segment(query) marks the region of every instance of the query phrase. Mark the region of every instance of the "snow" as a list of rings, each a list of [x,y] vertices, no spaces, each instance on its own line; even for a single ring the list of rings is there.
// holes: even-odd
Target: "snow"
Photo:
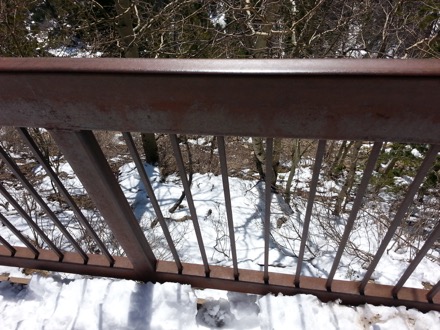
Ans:
[[[8,283],[0,283],[0,323],[3,329],[139,329],[181,329],[186,323],[190,327],[195,327],[196,298],[190,286],[168,283],[154,285],[150,283],[143,284],[125,280],[121,281],[95,278],[91,279],[64,280],[60,278],[34,276],[27,287],[14,286]]]
[[[55,49],[49,49],[48,53],[56,57],[81,58],[95,58],[100,57],[104,54],[103,53],[98,51],[93,51],[76,47],[63,46]]]
[[[225,14],[221,14],[217,16],[211,16],[210,19],[212,23],[214,26],[218,25],[222,28],[225,28],[227,24],[226,22],[226,18]]]
[[[411,153],[414,157],[419,158],[423,158],[423,155],[415,148],[414,147],[411,151]]]
[[[395,308],[366,305],[357,307],[341,306],[337,302],[325,303],[310,295],[282,296],[258,296],[211,290],[197,290],[187,286],[173,283],[157,284],[69,275],[51,274],[48,278],[34,274],[28,287],[0,282],[0,330],[10,329],[191,329],[211,327],[218,325],[233,329],[282,329],[286,328],[341,329],[440,329],[440,313],[432,312],[425,314],[402,307]],[[295,187],[291,205],[286,205],[281,195],[273,193],[271,209],[271,238],[269,250],[269,271],[295,274],[307,199],[300,191],[307,191],[312,173],[313,159],[304,158],[297,169],[293,180]],[[265,186],[263,182],[230,177],[229,181],[239,268],[261,270],[264,264],[263,217],[265,210],[263,199]],[[208,261],[211,265],[232,266],[230,243],[221,177],[210,173],[194,173],[191,189],[200,224]],[[332,265],[338,244],[328,236],[330,232],[335,237],[343,232],[351,205],[347,203],[347,211],[339,217],[331,216],[324,200],[334,198],[342,182],[321,178],[311,220],[302,276],[326,277]],[[356,253],[348,245],[335,275],[335,279],[358,280],[365,274],[365,256],[361,253],[372,254],[377,250],[385,231],[384,225],[377,221],[378,216],[387,214],[395,197],[381,190],[374,203],[365,202],[352,231],[349,242],[358,249]],[[157,167],[145,166],[153,188],[182,261],[201,263],[200,252],[191,221],[177,221],[190,213],[186,200],[175,213],[168,212],[182,193],[181,179],[174,173],[162,180]],[[161,259],[172,260],[161,226],[151,226],[156,216],[134,163],[129,162],[119,167],[118,178],[120,185],[156,256]],[[415,251],[412,247],[401,247],[399,241],[406,236],[403,230],[398,236],[394,237],[372,276],[375,283],[394,284],[408,266]],[[440,279],[439,250],[431,249],[429,259],[425,257],[404,286],[419,288],[436,284]],[[45,193],[45,200],[78,240],[82,234],[75,222],[72,212],[62,208],[60,204],[47,198],[52,188],[49,178],[45,177],[36,186],[37,190]],[[73,196],[83,196],[86,192],[69,165],[61,160],[59,168],[60,178]],[[15,210],[0,196],[1,211],[25,236],[34,237],[32,232]],[[101,226],[104,242],[111,250],[123,253],[121,248],[104,238],[110,236],[100,216],[91,210],[83,209],[84,214],[94,226]],[[29,202],[21,187],[4,182],[5,187],[21,204]],[[38,224],[51,229],[50,221],[29,205],[29,213]],[[23,245],[6,227],[0,227],[0,235],[14,245]],[[5,272],[13,276],[24,277],[20,270],[0,266],[0,274]],[[68,250],[69,246],[62,236],[50,236]],[[37,163],[31,174],[38,177],[45,172]],[[209,140],[201,138],[187,141],[192,144],[205,145]],[[406,187],[413,178],[401,177],[399,183]],[[205,299],[206,303],[197,311],[197,298]],[[436,218],[437,213],[430,216]]]
[[[341,305],[337,302],[323,303],[312,295],[278,296],[271,295],[261,296],[213,290],[194,290],[190,286],[173,283],[156,284],[112,279],[52,276],[46,277],[34,275],[29,285],[25,286],[4,282],[0,282],[0,326],[2,330],[16,329],[25,330],[46,329],[85,329],[89,330],[98,329],[206,329],[221,325],[227,329],[397,329],[440,329],[440,313],[436,312],[423,313],[402,307],[389,307],[366,305],[355,307]],[[197,310],[197,298],[204,300],[201,308]]]

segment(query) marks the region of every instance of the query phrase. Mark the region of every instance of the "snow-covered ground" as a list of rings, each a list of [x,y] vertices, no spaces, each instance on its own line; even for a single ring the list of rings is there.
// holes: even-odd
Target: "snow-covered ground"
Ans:
[[[347,307],[334,303],[322,304],[317,298],[307,295],[298,295],[294,297],[270,296],[261,297],[210,290],[194,290],[187,286],[175,284],[143,284],[129,281],[56,275],[46,277],[34,276],[29,286],[24,287],[0,282],[0,329],[188,329],[201,327],[205,324],[226,323],[224,327],[250,329],[283,329],[287,328],[339,329],[351,328],[392,329],[440,329],[440,313],[433,312],[425,314],[412,310],[369,306]],[[304,158],[295,173],[295,193],[289,207],[280,194],[273,194],[271,209],[271,238],[269,252],[269,271],[295,274],[307,198],[302,193],[308,190],[312,172],[313,159]],[[229,177],[239,268],[261,270],[264,263],[263,217],[264,211],[264,182]],[[339,217],[332,216],[328,209],[332,199],[341,187],[341,183],[321,177],[311,223],[302,275],[320,277],[326,277],[331,267],[338,245],[338,240],[344,229],[351,205],[347,203],[347,211]],[[232,260],[221,176],[210,173],[202,174],[195,173],[191,187],[209,263],[213,265],[232,266]],[[381,192],[373,203],[365,202],[356,222],[335,277],[339,279],[358,280],[364,276],[369,257],[374,254],[385,232],[387,220],[377,215],[386,216],[393,197],[389,194]],[[180,257],[182,261],[201,263],[200,251],[192,226],[186,201],[173,214],[168,211],[180,196],[182,189],[179,175],[173,174],[161,179],[157,168],[145,166]],[[155,214],[134,163],[126,162],[118,171],[119,183],[157,257],[168,260],[172,258],[160,226],[155,224]],[[372,277],[376,283],[394,284],[407,267],[416,250],[414,246],[402,244],[407,234],[402,229],[393,239]],[[37,163],[31,172],[37,189],[43,196],[50,207],[87,252],[95,248],[86,240],[71,211],[56,199],[50,198],[53,189],[49,179],[38,177],[45,172]],[[5,182],[8,191],[18,200],[37,223],[48,231],[56,244],[67,250],[72,249],[21,186]],[[440,280],[439,250],[432,248],[405,285],[417,288],[429,288]],[[112,236],[97,212],[86,207],[82,210],[112,253],[123,254],[121,247],[113,240],[105,239]],[[81,197],[86,193],[69,165],[61,161],[58,170],[63,182],[74,197]],[[31,238],[36,237],[14,208],[0,195],[0,211],[25,235]],[[14,245],[23,245],[6,227],[0,227],[0,235]],[[197,316],[196,298],[203,298],[208,300]],[[279,175],[279,185],[284,186],[289,173]],[[10,269],[0,268],[0,273],[11,273]],[[409,184],[404,180],[401,185]]]
[[[263,217],[264,213],[264,183],[257,180],[246,180],[229,177],[238,262],[240,268],[261,270],[264,263]],[[209,263],[214,265],[233,266],[221,176],[194,173],[191,187]],[[322,181],[319,186],[309,231],[302,276],[326,277],[331,267],[338,245],[338,238],[342,235],[348,216],[348,212],[340,217],[333,217],[322,201],[335,197],[332,190],[339,189],[334,181]],[[294,274],[300,245],[307,198],[295,196],[291,207],[285,203],[281,195],[273,193],[271,209],[271,232],[269,254],[269,271]],[[187,220],[189,209],[185,200],[175,213],[168,212],[182,193],[180,178],[174,174],[170,175],[162,183],[157,167],[145,166],[181,260],[185,262],[203,263],[191,220]],[[386,194],[379,203],[361,209],[350,238],[350,242],[342,258],[335,279],[358,280],[362,278],[368,264],[368,257],[375,253],[386,230],[385,225],[378,222],[377,215],[390,204]],[[134,163],[127,163],[119,169],[119,178],[120,185],[158,259],[172,260],[172,256],[160,226],[155,222],[156,216]],[[400,244],[404,233],[393,239],[372,276],[376,283],[393,285],[403,273],[416,251],[414,247]],[[440,280],[440,266],[437,261],[440,257],[438,248],[429,251],[430,258],[424,258],[405,285],[424,289],[425,284],[434,285]],[[26,206],[35,221],[50,233],[50,238],[66,249],[71,249],[68,242],[42,213],[38,205],[30,205],[30,197],[18,186],[10,186],[9,192]],[[71,210],[62,207],[58,201],[47,200],[48,204],[86,251],[94,248],[89,241],[84,240],[84,235]],[[124,253],[117,242],[106,240],[111,234],[96,211],[85,209],[84,213],[112,252],[118,254]],[[81,196],[86,192],[68,164],[62,163],[59,170],[71,194]],[[3,214],[26,236],[34,238],[35,234],[9,204]],[[295,178],[297,189],[307,189],[311,176],[311,165],[305,165],[298,169]],[[23,245],[6,227],[0,227],[0,235],[14,245]],[[38,189],[47,194],[52,190],[50,179],[45,176]],[[40,175],[45,172],[37,165],[34,174]],[[4,200],[0,195],[0,204],[7,205]],[[279,176],[281,180],[288,175]]]
[[[87,330],[100,329],[161,329],[165,330],[180,329],[200,329],[213,328],[217,325],[227,329],[375,329],[388,329],[392,330],[415,329],[440,330],[440,313],[436,312],[422,313],[412,309],[366,305],[355,307],[342,306],[337,303],[323,303],[311,295],[281,296],[266,295],[262,297],[253,295],[211,290],[193,290],[190,286],[173,283],[157,284],[112,279],[51,276],[45,277],[34,275],[29,285],[23,286],[4,282],[0,283],[0,330],[81,329]],[[201,309],[197,309],[197,299],[205,299]]]

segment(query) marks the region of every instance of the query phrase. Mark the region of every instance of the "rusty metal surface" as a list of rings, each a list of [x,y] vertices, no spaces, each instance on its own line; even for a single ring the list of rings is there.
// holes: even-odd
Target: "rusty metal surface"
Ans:
[[[367,303],[379,305],[394,306],[405,306],[418,309],[426,312],[432,310],[440,311],[440,301],[431,304],[427,299],[427,290],[422,289],[402,288],[398,299],[394,298],[391,293],[393,286],[369,284],[365,295],[360,295],[358,287],[360,282],[350,281],[334,280],[331,292],[326,291],[326,279],[303,276],[300,277],[301,287],[295,287],[294,282],[294,275],[269,272],[270,283],[266,284],[264,280],[264,272],[239,268],[240,276],[240,281],[234,280],[233,269],[225,267],[211,265],[211,278],[205,277],[203,265],[183,263],[184,274],[178,274],[173,271],[175,267],[172,262],[158,261],[155,280],[161,282],[171,281],[190,284],[196,287],[210,288],[257,294],[280,293],[290,295],[302,293],[316,295],[322,302],[341,299],[342,303],[356,305]]]
[[[37,250],[25,236],[5,217],[0,212],[0,222],[5,226],[34,254],[35,258],[37,257],[39,253]],[[6,243],[5,245],[10,247],[12,246],[5,241]],[[12,252],[11,248],[9,250]]]
[[[133,265],[134,271],[146,280],[155,269],[156,259],[123,193],[92,132],[88,131],[74,132],[54,130],[50,132],[52,136],[77,175],[117,240],[123,249]]]
[[[438,300],[437,303],[440,304],[440,284],[440,279],[437,284],[428,292],[427,297],[429,302],[433,303],[433,301],[437,296]]]
[[[89,129],[218,135],[229,135],[339,139],[433,143],[440,142],[438,105],[440,101],[440,60],[371,61],[355,60],[287,60],[283,61],[175,60],[144,60],[102,59],[97,60],[53,59],[0,59],[0,125],[68,129]]]
[[[107,258],[102,255],[88,254],[88,263],[84,264],[81,256],[77,253],[65,252],[63,260],[59,262],[56,255],[51,251],[39,249],[39,255],[36,259],[28,248],[14,246],[16,252],[14,256],[10,257],[8,251],[5,247],[0,246],[0,264],[8,266],[48,270],[87,275],[120,278],[124,278],[136,280],[145,280],[144,276],[140,276],[133,268],[128,258],[115,256],[115,260],[114,265],[110,268]]]
[[[12,258],[15,255],[16,251],[16,249],[7,241],[1,236],[0,237],[0,243],[6,247],[7,249],[8,250],[9,250],[11,254],[10,255]]]

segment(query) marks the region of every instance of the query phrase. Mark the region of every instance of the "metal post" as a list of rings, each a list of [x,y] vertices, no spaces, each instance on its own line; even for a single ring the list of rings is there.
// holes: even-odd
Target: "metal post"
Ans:
[[[51,130],[49,131],[75,172],[108,225],[114,235],[133,265],[134,270],[138,275],[146,280],[150,278],[155,271],[156,259],[113,173],[95,137],[91,131],[73,131]]]

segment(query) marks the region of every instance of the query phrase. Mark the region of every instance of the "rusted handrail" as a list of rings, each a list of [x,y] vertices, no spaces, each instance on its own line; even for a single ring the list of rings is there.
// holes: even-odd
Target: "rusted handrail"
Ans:
[[[18,59],[0,58],[0,124],[7,126],[36,127],[81,130],[103,130],[221,135],[304,138],[317,139],[337,139],[431,143],[439,143],[438,125],[440,118],[438,107],[440,100],[440,60],[166,60],[144,59],[48,59],[22,58]]]

